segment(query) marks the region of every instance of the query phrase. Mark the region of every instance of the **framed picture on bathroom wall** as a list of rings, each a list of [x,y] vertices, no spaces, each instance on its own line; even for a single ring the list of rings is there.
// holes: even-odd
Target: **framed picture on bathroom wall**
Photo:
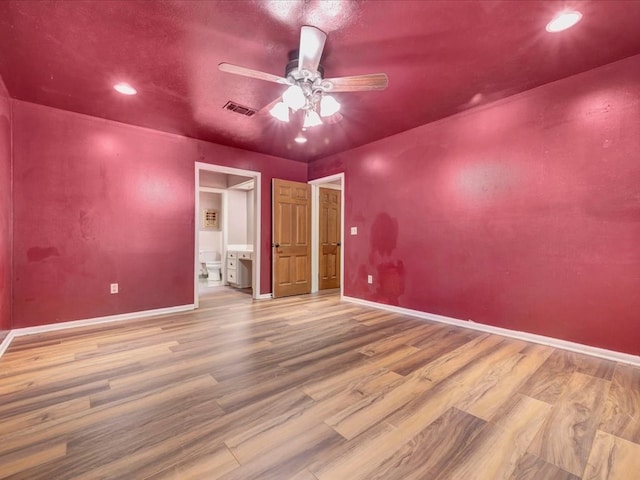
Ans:
[[[218,229],[219,227],[219,214],[218,210],[212,209],[203,209],[203,215],[202,222],[203,228],[207,228]]]

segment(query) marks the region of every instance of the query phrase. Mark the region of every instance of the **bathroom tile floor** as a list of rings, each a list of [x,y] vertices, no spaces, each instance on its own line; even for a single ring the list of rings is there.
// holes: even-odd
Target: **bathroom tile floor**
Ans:
[[[222,285],[221,281],[216,282],[214,281],[210,281],[207,279],[200,278],[198,284],[198,291],[199,295],[203,295],[217,291]]]

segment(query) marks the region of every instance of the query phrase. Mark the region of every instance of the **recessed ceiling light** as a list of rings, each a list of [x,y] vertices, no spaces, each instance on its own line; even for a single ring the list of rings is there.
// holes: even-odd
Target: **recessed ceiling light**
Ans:
[[[575,25],[581,20],[582,16],[581,12],[575,11],[566,11],[554,17],[547,25],[545,29],[549,32],[553,33],[562,31],[567,29]]]
[[[308,139],[301,135],[303,134],[299,134],[297,135],[299,136],[295,137],[294,141],[300,144],[306,143]]]
[[[137,94],[137,90],[127,83],[117,83],[119,84],[115,84],[113,88],[118,92],[125,95],[133,95]]]

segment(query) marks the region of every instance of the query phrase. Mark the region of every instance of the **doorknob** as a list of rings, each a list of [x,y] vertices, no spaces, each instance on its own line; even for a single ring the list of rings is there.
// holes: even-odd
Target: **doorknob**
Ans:
[[[335,245],[340,246],[341,246],[341,242],[339,242]]]
[[[278,248],[280,247],[280,244],[276,242],[272,244],[273,247]]]

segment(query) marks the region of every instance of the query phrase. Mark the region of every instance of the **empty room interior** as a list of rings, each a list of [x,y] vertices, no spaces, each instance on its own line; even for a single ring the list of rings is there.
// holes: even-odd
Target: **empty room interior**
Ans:
[[[4,0],[0,10],[0,479],[309,480],[630,480],[640,478],[640,2],[631,0],[432,1],[262,0]]]

